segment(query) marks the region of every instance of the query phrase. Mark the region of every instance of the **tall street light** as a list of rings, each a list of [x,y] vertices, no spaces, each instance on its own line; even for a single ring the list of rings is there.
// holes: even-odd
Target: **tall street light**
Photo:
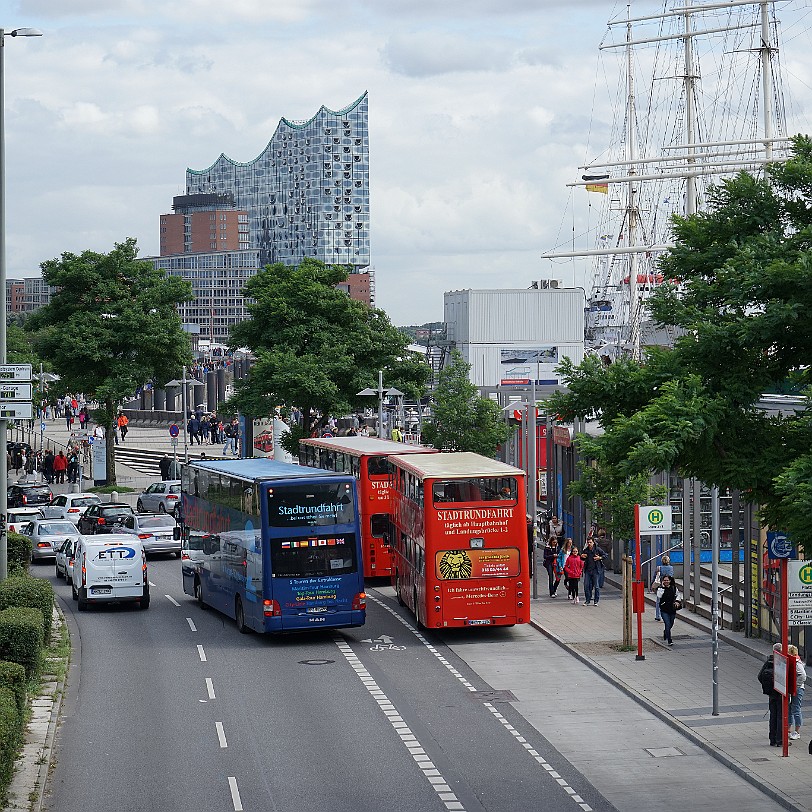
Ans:
[[[383,426],[384,397],[395,397],[402,396],[405,394],[396,388],[392,388],[385,390],[383,387],[383,371],[379,369],[378,376],[378,389],[366,388],[357,393],[358,396],[378,396],[378,413],[377,436],[382,439]],[[389,432],[391,437],[391,425]]]
[[[8,32],[0,27],[0,364],[6,365],[7,359],[7,311],[5,221],[5,177],[4,100],[4,45],[7,36],[42,36],[42,32],[32,28],[19,28]],[[0,419],[0,440],[2,444],[0,451],[0,581],[6,580],[8,573],[7,540],[6,526],[8,473],[7,466],[7,419]]]

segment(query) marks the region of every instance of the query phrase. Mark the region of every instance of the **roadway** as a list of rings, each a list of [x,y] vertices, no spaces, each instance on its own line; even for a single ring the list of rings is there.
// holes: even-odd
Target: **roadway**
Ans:
[[[235,623],[183,594],[178,560],[150,559],[151,605],[147,612],[129,606],[97,608],[79,614],[65,583],[54,579],[50,564],[34,571],[53,580],[72,635],[74,656],[45,808],[57,812],[85,812],[89,809],[147,812],[200,809],[215,812],[319,810],[334,812],[429,812],[433,810],[496,812],[683,809],[773,810],[775,805],[529,627],[435,633],[419,631],[386,585],[369,589],[368,620],[363,628],[279,638],[236,632]],[[638,735],[642,746],[678,746],[687,759],[656,759],[641,746],[628,746]],[[616,741],[614,758],[605,752]]]

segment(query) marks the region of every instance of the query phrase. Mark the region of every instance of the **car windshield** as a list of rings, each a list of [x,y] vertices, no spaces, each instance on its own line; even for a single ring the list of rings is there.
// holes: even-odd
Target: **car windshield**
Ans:
[[[176,524],[175,520],[169,516],[164,515],[162,516],[157,516],[143,517],[139,519],[138,524],[140,528],[174,527]]]
[[[132,508],[126,506],[121,506],[105,508],[102,512],[104,516],[113,516],[128,515],[133,513]]]
[[[41,496],[50,494],[50,489],[46,486],[33,486],[21,489],[22,492],[28,494]]]
[[[71,499],[70,502],[71,506],[87,506],[100,503],[99,497],[88,496],[90,497],[79,497]]]
[[[51,522],[39,525],[39,535],[54,535],[75,534],[76,530],[72,523],[65,521],[63,522]]]
[[[176,494],[180,494],[181,492],[181,486],[182,485],[178,484],[176,485],[172,485],[169,489],[169,493]]]

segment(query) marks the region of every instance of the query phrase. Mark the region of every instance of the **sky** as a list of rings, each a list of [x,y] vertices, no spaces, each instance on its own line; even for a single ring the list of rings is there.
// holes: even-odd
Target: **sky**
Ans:
[[[589,286],[588,264],[541,260],[544,251],[567,250],[589,234],[594,196],[566,185],[581,178],[579,167],[606,149],[613,123],[617,64],[598,56],[609,19],[625,12],[625,5],[591,0],[221,0],[0,0],[0,24],[7,30],[35,26],[45,36],[4,40],[7,278],[39,275],[39,264],[64,252],[107,251],[128,237],[136,237],[142,256],[157,255],[159,215],[171,211],[172,196],[185,193],[185,168],[204,169],[222,153],[240,162],[251,161],[263,151],[282,117],[304,121],[323,105],[337,110],[369,92],[371,251],[376,277],[376,302],[398,326],[443,320],[443,292],[471,288],[527,288],[534,280],[555,278],[567,285]],[[811,18],[803,0],[794,0],[792,38],[783,56],[791,71],[790,87],[798,129],[808,130],[812,113]],[[654,14],[656,3],[638,3],[633,13]]]

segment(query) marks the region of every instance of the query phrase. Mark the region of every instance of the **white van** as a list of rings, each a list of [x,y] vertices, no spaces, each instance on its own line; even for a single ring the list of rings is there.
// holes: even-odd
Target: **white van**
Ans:
[[[84,611],[90,603],[112,602],[137,602],[141,610],[149,607],[150,598],[146,558],[142,542],[131,534],[106,534],[80,537],[75,552],[72,583],[73,598],[78,601],[78,611]]]

